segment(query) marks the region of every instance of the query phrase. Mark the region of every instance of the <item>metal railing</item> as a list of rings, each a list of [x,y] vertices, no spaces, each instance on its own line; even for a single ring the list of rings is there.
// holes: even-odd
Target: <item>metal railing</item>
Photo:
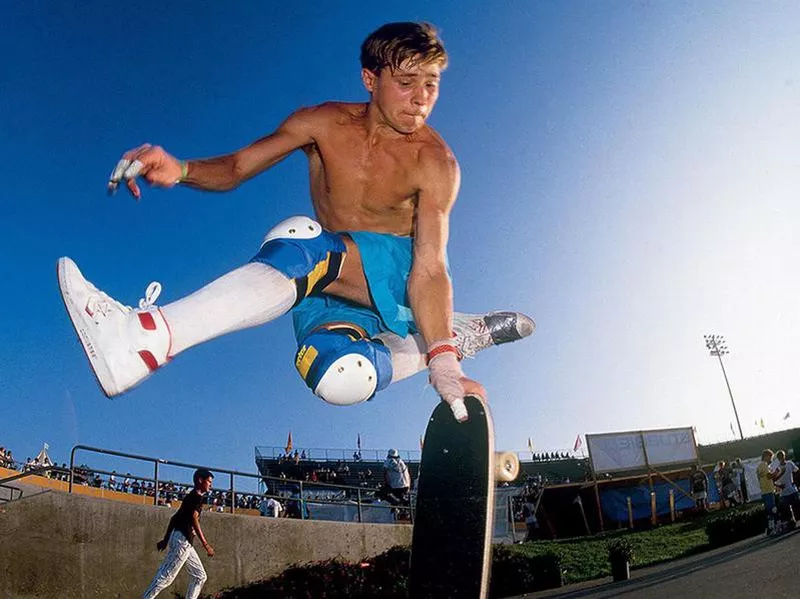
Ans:
[[[1,479],[0,480],[0,488],[11,490],[9,499],[0,499],[5,502],[15,501],[14,494],[15,491],[19,493],[17,499],[21,498],[23,495],[22,489],[6,484],[23,479],[29,476],[45,474],[50,471],[59,468],[53,464],[52,466],[44,466],[36,468],[32,468],[14,475]]]
[[[309,489],[324,489],[333,490],[356,502],[358,523],[363,521],[363,507],[370,496],[374,496],[375,491],[357,487],[286,479],[191,463],[181,462],[93,447],[85,445],[75,445],[71,451],[69,469],[69,493],[73,492],[76,471],[84,468],[75,468],[75,455],[79,450],[153,463],[153,478],[137,476],[138,480],[154,483],[153,505],[159,505],[159,499],[162,492],[159,468],[165,466],[194,469],[207,468],[215,474],[227,474],[229,482],[227,489],[230,500],[230,513],[236,513],[237,495],[271,497],[287,501],[295,500],[300,503],[300,518],[305,520],[307,504],[313,501],[306,496]],[[292,486],[298,489],[297,496],[287,497],[269,493],[236,492],[235,477],[243,477],[267,484],[271,483],[277,488]],[[404,506],[380,505],[383,509],[408,510],[409,518],[413,518],[410,507]],[[316,498],[313,503],[326,503],[337,504],[341,502]],[[115,473],[96,469],[91,469],[94,474],[111,475]],[[370,507],[380,507],[370,502]]]
[[[335,462],[340,461],[345,462],[383,462],[387,457],[387,450],[368,449],[362,450],[354,448],[347,449],[292,447],[287,457],[286,448],[274,446],[255,446],[255,453],[256,459],[261,458],[271,460],[277,460],[281,458],[291,459],[296,451],[301,459],[305,461]],[[421,455],[420,450],[399,450],[400,457],[406,461],[419,462]]]

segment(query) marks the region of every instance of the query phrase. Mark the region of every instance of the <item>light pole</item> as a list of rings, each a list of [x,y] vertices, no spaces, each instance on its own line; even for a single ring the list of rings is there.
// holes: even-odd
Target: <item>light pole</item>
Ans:
[[[737,424],[741,439],[744,439],[743,433],[731,388],[728,379],[723,363],[722,356],[729,353],[725,341],[724,336],[716,335],[704,335],[705,345],[710,351],[710,355],[718,358],[730,397],[736,419]]]

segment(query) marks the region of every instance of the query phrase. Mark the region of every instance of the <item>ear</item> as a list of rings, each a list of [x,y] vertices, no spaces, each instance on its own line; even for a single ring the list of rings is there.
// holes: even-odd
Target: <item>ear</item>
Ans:
[[[362,82],[369,93],[372,94],[375,90],[377,86],[378,75],[372,71],[366,68],[362,68],[361,73]]]

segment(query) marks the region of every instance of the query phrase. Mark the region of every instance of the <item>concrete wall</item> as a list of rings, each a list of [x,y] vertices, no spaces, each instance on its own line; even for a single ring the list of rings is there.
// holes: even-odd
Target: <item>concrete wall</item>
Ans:
[[[17,599],[40,598],[117,598],[140,597],[154,575],[164,554],[157,551],[154,544],[162,538],[174,508],[134,505],[54,491],[45,492],[0,505],[0,597]],[[289,520],[204,512],[201,521],[204,533],[218,555],[209,559],[200,547],[199,552],[209,576],[203,591],[209,593],[276,575],[292,564],[318,561],[338,556],[353,561],[376,555],[395,545],[410,545],[412,527],[405,525],[382,525]],[[188,577],[182,572],[169,591],[185,592]]]

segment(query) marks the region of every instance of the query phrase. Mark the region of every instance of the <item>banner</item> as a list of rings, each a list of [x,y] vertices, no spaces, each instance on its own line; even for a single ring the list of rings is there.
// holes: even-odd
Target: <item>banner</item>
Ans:
[[[686,428],[585,435],[593,470],[597,474],[612,472],[622,472],[630,470],[644,470],[650,467],[655,468],[663,466],[694,462],[698,459],[696,446],[692,428]]]

